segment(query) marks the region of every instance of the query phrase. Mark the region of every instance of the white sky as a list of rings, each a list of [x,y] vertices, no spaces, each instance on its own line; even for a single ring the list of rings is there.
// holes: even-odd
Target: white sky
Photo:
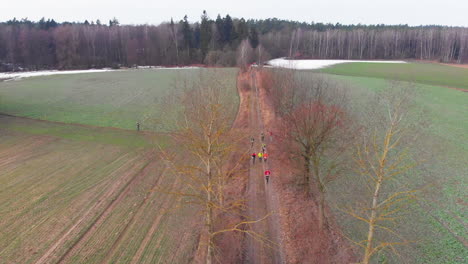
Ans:
[[[178,22],[186,13],[192,22],[198,20],[203,10],[207,10],[209,16],[214,19],[219,12],[223,16],[228,13],[233,17],[256,18],[277,18],[311,22],[325,22],[348,24],[375,24],[379,23],[419,25],[436,24],[456,26],[468,26],[468,0],[232,0],[228,1],[214,0],[58,0],[0,0],[0,21],[5,21],[16,17],[17,19],[26,17],[32,20],[37,20],[42,17],[53,18],[57,21],[79,21],[100,19],[103,23],[115,16],[124,24],[158,24],[164,21],[169,21],[172,16]]]

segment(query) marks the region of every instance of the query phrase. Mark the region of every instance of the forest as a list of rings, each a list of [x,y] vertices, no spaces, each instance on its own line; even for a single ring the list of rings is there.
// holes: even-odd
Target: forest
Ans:
[[[271,58],[281,57],[319,59],[375,59],[396,60],[407,59],[439,61],[449,63],[468,63],[468,28],[432,25],[422,26],[394,25],[351,25],[296,22],[273,18],[261,20],[217,16],[214,20],[204,10],[199,21],[192,24],[187,16],[179,21],[170,20],[159,25],[123,25],[115,18],[105,23],[100,21],[62,22],[44,18],[39,21],[21,20],[14,19],[0,23],[0,71],[11,71],[53,69],[81,69],[111,67],[116,68],[149,65],[172,66],[201,64],[211,66],[240,66],[254,62],[261,63]]]

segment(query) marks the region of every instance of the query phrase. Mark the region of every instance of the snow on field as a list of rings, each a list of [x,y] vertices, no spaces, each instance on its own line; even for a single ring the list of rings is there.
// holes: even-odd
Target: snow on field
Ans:
[[[56,70],[46,71],[42,71],[20,72],[0,72],[0,80],[4,79],[7,80],[18,80],[24,78],[41,76],[58,75],[72,74],[89,73],[96,73],[114,71],[118,71],[133,70],[135,69],[123,69],[117,70],[106,68],[104,69],[100,69],[78,70],[60,71]],[[164,69],[197,69],[201,67],[195,67],[191,66],[187,67],[172,67],[150,66],[138,66],[138,69],[153,69],[157,70]]]
[[[173,67],[155,66],[137,66],[137,69],[199,69],[202,67],[195,66],[191,66]]]
[[[61,71],[55,70],[47,71],[43,71],[21,72],[9,72],[3,73],[5,72],[0,72],[0,79],[11,79],[15,80],[23,78],[32,77],[42,76],[57,75],[71,74],[90,73],[97,73],[102,72],[115,71],[116,70],[106,69],[91,69],[89,70],[79,70]]]
[[[376,63],[407,63],[404,61],[380,61],[372,60],[368,61],[364,60],[290,60],[283,58],[279,58],[268,61],[268,65],[275,67],[295,69],[303,70],[316,69],[327,67],[338,64],[345,63],[357,62]]]

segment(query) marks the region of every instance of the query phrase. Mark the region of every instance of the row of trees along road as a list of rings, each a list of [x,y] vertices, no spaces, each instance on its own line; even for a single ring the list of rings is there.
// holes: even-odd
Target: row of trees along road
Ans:
[[[383,251],[396,251],[397,247],[411,242],[396,231],[394,223],[398,221],[400,212],[407,207],[409,201],[414,199],[416,190],[400,186],[394,182],[404,182],[408,171],[415,166],[408,148],[415,136],[415,130],[408,125],[414,113],[408,107],[411,96],[401,84],[397,84],[384,94],[380,94],[374,98],[368,98],[369,104],[373,103],[369,113],[359,112],[358,117],[354,114],[344,88],[341,84],[318,74],[306,75],[290,70],[276,70],[270,75],[266,75],[264,82],[267,86],[280,119],[276,134],[280,146],[297,169],[290,180],[299,184],[308,195],[318,203],[318,228],[322,233],[329,224],[326,207],[326,195],[332,196],[344,194],[329,193],[331,183],[341,177],[352,179],[345,184],[353,185],[354,195],[346,198],[349,204],[332,205],[367,227],[359,235],[353,234],[351,239],[356,246],[362,250],[362,263],[370,263],[372,257]],[[343,233],[350,233],[349,229]]]
[[[330,183],[345,177],[352,179],[348,187],[356,190],[353,195],[347,196],[348,204],[332,205],[339,207],[341,211],[365,225],[364,230],[349,237],[361,252],[359,256],[364,264],[370,263],[375,256],[384,251],[396,251],[397,247],[413,242],[400,235],[394,224],[399,218],[401,213],[415,197],[417,191],[395,183],[404,182],[408,171],[416,165],[411,158],[409,146],[416,146],[414,126],[420,128],[419,123],[413,122],[415,114],[410,106],[412,95],[398,83],[381,93],[367,99],[369,112],[356,114],[341,83],[333,81],[320,74],[304,75],[294,70],[265,70],[261,81],[269,94],[279,118],[274,132],[277,144],[282,152],[286,153],[295,169],[292,175],[280,175],[278,184],[289,185],[287,177],[299,184],[310,199],[315,199],[318,206],[318,224],[311,220],[310,225],[317,225],[320,231],[317,236],[326,235],[325,229],[330,225],[326,207],[326,196],[342,195],[330,192]],[[175,196],[182,205],[188,205],[198,209],[198,218],[204,226],[198,250],[206,263],[214,263],[219,256],[216,247],[222,234],[233,233],[248,235],[267,246],[276,246],[263,235],[256,233],[251,229],[252,225],[269,217],[270,213],[255,219],[249,219],[244,215],[245,201],[228,196],[229,181],[245,173],[242,164],[248,163],[248,153],[242,149],[249,136],[231,126],[236,107],[229,98],[222,76],[216,73],[200,73],[200,78],[191,82],[181,80],[181,86],[173,89],[174,93],[164,103],[167,115],[176,121],[171,133],[175,148],[160,148],[161,157],[174,175],[183,183],[178,188],[161,186],[157,189]],[[232,221],[219,223],[222,216],[227,217]],[[344,229],[345,234],[353,232]],[[180,111],[181,104],[184,110]]]
[[[229,66],[236,66],[236,53],[243,42],[256,51],[248,62],[267,59],[271,57],[289,57],[331,59],[418,59],[462,63],[468,62],[468,29],[460,27],[430,26],[411,27],[407,25],[344,25],[340,24],[304,23],[276,19],[250,20],[232,18],[228,15],[212,19],[203,11],[200,22],[190,23],[187,15],[181,20],[162,23],[158,25],[121,25],[117,19],[110,20],[106,25],[99,21],[67,22],[58,23],[52,19],[35,22],[25,19],[19,20],[15,19],[0,23],[0,70],[27,69],[31,70],[56,68],[63,69],[143,65],[173,65],[202,64]]]
[[[242,176],[248,171],[243,166],[249,162],[248,150],[244,148],[249,136],[241,130],[232,128],[232,121],[238,107],[231,98],[230,91],[222,74],[214,72],[210,73],[200,73],[199,78],[182,81],[174,87],[173,92],[164,102],[166,114],[176,120],[171,134],[175,148],[160,148],[161,159],[166,162],[170,172],[183,183],[178,187],[160,186],[157,191],[168,193],[180,201],[180,206],[189,206],[196,209],[197,213],[193,218],[199,220],[203,226],[198,250],[207,264],[223,262],[219,253],[218,242],[227,233],[249,236],[266,246],[271,247],[275,246],[265,235],[257,233],[252,229],[252,225],[268,218],[270,214],[261,216],[257,219],[251,219],[245,215],[245,200],[228,196],[229,181]],[[236,250],[234,245],[230,250]]]

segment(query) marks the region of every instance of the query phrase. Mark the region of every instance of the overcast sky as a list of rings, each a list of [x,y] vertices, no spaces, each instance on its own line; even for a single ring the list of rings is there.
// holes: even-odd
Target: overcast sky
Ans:
[[[211,18],[215,18],[218,13],[223,16],[229,13],[232,17],[257,18],[276,18],[310,22],[326,22],[348,24],[381,24],[400,24],[419,25],[436,24],[456,26],[468,26],[468,0],[232,0],[228,1],[214,0],[75,0],[0,0],[5,3],[0,7],[0,21],[5,21],[16,17],[17,19],[26,17],[32,20],[37,20],[42,17],[53,18],[58,21],[79,21],[99,19],[106,22],[115,16],[124,24],[157,24],[171,19],[180,20],[186,13],[192,22],[199,20],[201,12],[205,9]]]

